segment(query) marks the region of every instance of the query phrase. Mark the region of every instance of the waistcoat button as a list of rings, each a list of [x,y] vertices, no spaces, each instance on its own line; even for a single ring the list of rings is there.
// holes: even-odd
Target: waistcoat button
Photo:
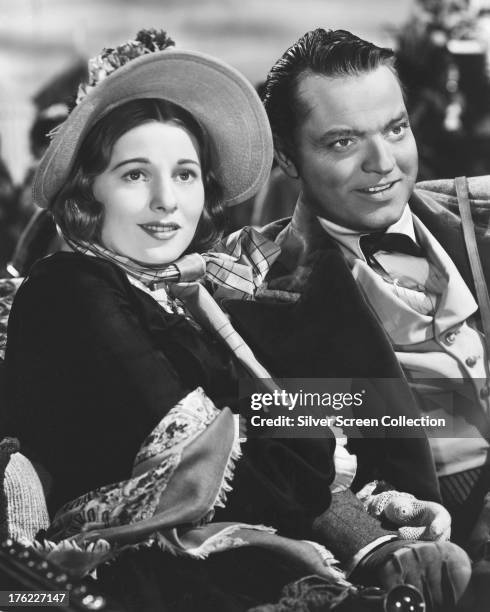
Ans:
[[[481,399],[485,399],[489,397],[490,395],[490,388],[488,384],[485,385],[485,386],[481,388],[480,393],[480,397]]]
[[[454,343],[456,338],[456,334],[454,332],[450,332],[446,334],[444,338],[445,343],[450,345]]]
[[[472,368],[476,365],[477,361],[476,357],[470,357],[466,358],[465,362],[468,367]]]

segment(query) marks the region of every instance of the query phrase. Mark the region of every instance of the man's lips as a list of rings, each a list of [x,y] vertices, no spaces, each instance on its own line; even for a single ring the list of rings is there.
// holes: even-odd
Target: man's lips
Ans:
[[[362,188],[357,189],[358,192],[368,195],[372,195],[384,193],[393,188],[393,186],[397,184],[401,179],[398,179],[394,181],[378,183],[378,184]]]

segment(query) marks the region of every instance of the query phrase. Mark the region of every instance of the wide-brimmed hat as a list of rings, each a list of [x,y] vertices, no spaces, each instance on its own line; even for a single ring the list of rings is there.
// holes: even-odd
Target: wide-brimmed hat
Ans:
[[[224,203],[228,205],[238,204],[255,195],[268,177],[272,162],[273,151],[271,131],[263,105],[251,84],[235,69],[223,62],[205,54],[183,50],[165,49],[136,58],[116,70],[94,87],[74,109],[55,135],[37,170],[33,186],[34,202],[41,207],[48,207],[65,184],[83,139],[95,123],[115,108],[131,100],[146,98],[164,99],[183,107],[203,126],[210,139],[211,164],[216,177],[224,189]]]

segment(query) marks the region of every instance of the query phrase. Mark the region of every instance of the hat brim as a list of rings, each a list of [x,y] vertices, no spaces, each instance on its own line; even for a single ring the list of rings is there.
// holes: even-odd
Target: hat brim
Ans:
[[[88,131],[103,117],[115,108],[131,100],[146,98],[164,99],[183,107],[204,127],[210,139],[211,159],[212,168],[224,191],[224,204],[229,205],[237,204],[254,196],[267,179],[272,164],[273,150],[271,131],[265,110],[254,88],[238,71],[219,60],[201,53],[169,49],[148,54],[132,60],[101,81],[73,110],[54,137],[37,170],[33,186],[34,202],[41,207],[47,208],[62,188],[70,173],[79,147]]]

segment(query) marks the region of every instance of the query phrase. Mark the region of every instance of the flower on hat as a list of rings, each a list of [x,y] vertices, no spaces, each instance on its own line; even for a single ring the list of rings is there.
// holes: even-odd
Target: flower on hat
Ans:
[[[174,41],[162,30],[152,29],[141,29],[136,36],[135,40],[131,40],[115,48],[104,48],[100,55],[90,59],[88,64],[89,72],[88,82],[80,84],[77,95],[76,104],[79,104],[94,87],[113,72],[130,61],[145,54],[163,50],[170,46],[175,46]]]

